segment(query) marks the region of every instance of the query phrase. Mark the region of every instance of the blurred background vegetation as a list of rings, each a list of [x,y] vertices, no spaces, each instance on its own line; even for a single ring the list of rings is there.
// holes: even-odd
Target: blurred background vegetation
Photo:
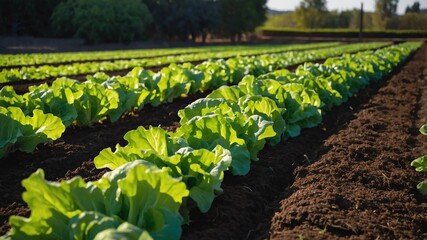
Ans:
[[[209,33],[239,41],[244,33],[252,31],[266,20],[266,0],[30,0],[0,0],[0,35],[17,36],[50,37],[77,37],[82,38],[88,43],[113,42],[120,42],[127,43],[139,39],[195,40],[198,36],[204,41]]]
[[[264,23],[264,27],[279,28],[320,29],[325,28],[329,29],[336,28],[359,29],[360,15],[360,9],[355,9],[343,11],[329,11],[326,7],[327,0],[303,0],[300,4],[294,11],[286,12],[277,12],[271,11],[266,22]],[[364,29],[373,30],[427,30],[427,10],[420,9],[420,2],[415,2],[406,8],[405,15],[397,15],[397,8],[398,0],[375,0],[375,12],[364,12],[363,19]]]
[[[360,9],[341,11],[329,11],[326,7],[326,0],[303,0],[293,12],[277,12],[268,10],[266,6],[267,0],[30,0],[0,0],[0,35],[7,36],[25,36],[42,37],[81,38],[88,43],[115,42],[129,43],[135,40],[177,40],[184,41],[197,39],[204,42],[209,34],[218,38],[227,38],[233,41],[239,41],[260,26],[282,28],[314,29],[329,28],[359,29]],[[376,0],[376,12],[365,12],[364,17],[364,28],[377,30],[392,29],[427,29],[427,18],[426,11],[421,10],[419,2],[407,7],[405,14],[400,16],[396,14],[398,0]]]

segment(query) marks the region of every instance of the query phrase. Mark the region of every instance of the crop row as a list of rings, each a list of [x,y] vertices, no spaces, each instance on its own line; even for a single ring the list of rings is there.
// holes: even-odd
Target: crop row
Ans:
[[[374,51],[368,51],[329,59],[323,64],[303,64],[294,74],[284,69],[256,77],[248,75],[236,86],[224,86],[214,91],[206,98],[197,100],[179,112],[181,126],[173,133],[154,127],[147,129],[141,127],[126,134],[124,138],[128,143],[124,148],[117,144],[115,152],[105,148],[94,161],[97,167],[106,167],[113,169],[97,181],[86,182],[80,177],[58,183],[45,180],[43,170],[39,170],[23,181],[23,185],[26,189],[22,197],[32,211],[29,218],[14,216],[10,218],[11,231],[4,238],[10,239],[178,239],[181,234],[181,225],[189,222],[188,207],[194,201],[202,213],[208,211],[216,193],[221,192],[221,185],[225,171],[230,170],[233,175],[245,175],[249,170],[251,160],[257,161],[257,155],[267,142],[273,145],[289,137],[298,135],[300,128],[317,126],[321,121],[323,111],[340,104],[362,88],[383,78],[406,59],[410,53],[420,46],[418,42],[401,44]]]
[[[80,52],[58,53],[46,53],[24,54],[8,54],[0,55],[0,67],[6,67],[23,66],[47,64],[51,64],[66,63],[84,61],[95,61],[117,59],[123,59],[140,58],[153,57],[165,55],[170,55],[205,52],[224,51],[234,49],[241,49],[243,50],[249,48],[256,47],[258,46],[245,46],[210,46],[196,47],[156,49],[120,50],[110,51]],[[261,47],[268,47],[268,45],[261,45]]]
[[[4,118],[9,120],[0,126],[1,137],[0,157],[17,150],[27,152],[33,152],[38,143],[51,141],[60,137],[65,128],[72,124],[87,126],[100,122],[108,118],[112,122],[118,120],[123,114],[135,110],[141,110],[147,103],[156,106],[164,102],[170,102],[174,99],[187,94],[210,89],[215,89],[223,85],[238,83],[245,75],[251,74],[257,76],[292,65],[308,61],[316,60],[345,53],[382,46],[386,43],[373,43],[369,44],[354,44],[325,49],[265,55],[256,57],[239,57],[226,60],[208,61],[195,66],[189,63],[181,65],[170,65],[157,73],[139,68],[133,69],[127,76],[110,77],[102,73],[96,74],[83,83],[74,80],[62,78],[55,80],[50,87],[46,84],[30,87],[29,92],[19,96],[10,85],[0,89],[0,107],[3,109],[0,114]],[[24,122],[19,121],[26,115],[33,115],[31,119]]]
[[[69,76],[82,74],[93,73],[100,71],[114,71],[131,69],[135,67],[148,67],[159,66],[173,63],[198,61],[215,58],[226,58],[238,56],[244,56],[280,52],[294,50],[300,50],[324,47],[336,46],[340,43],[314,43],[316,44],[283,45],[271,47],[272,46],[263,46],[247,49],[228,49],[223,51],[207,52],[180,54],[182,55],[171,55],[140,59],[117,60],[113,61],[91,62],[74,63],[70,64],[54,66],[47,65],[23,67],[19,69],[3,69],[0,73],[0,83],[28,80],[41,80],[52,77]]]

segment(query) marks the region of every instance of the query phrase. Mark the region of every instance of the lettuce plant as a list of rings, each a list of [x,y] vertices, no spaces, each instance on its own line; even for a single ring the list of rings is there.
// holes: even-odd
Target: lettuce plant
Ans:
[[[416,159],[411,162],[411,166],[414,167],[417,172],[427,172],[427,154]],[[417,185],[417,189],[425,196],[427,196],[427,180],[424,180]],[[427,123],[420,128],[420,130],[421,134],[426,135],[427,135]]]
[[[122,166],[105,174],[99,181],[86,183],[81,177],[76,177],[70,180],[59,182],[50,182],[45,180],[43,170],[39,170],[22,182],[26,190],[23,195],[24,200],[32,211],[29,218],[14,216],[10,218],[11,231],[7,234],[6,239],[101,239],[106,236],[144,236],[156,239],[179,239],[183,219],[179,212],[183,198],[188,196],[189,192],[179,179],[170,177],[168,168],[159,169],[151,163],[145,161],[137,160]]]
[[[0,107],[0,118],[1,122],[0,129],[0,158],[11,152],[19,150],[20,151],[29,153],[33,151],[39,143],[50,142],[59,138],[65,130],[65,126],[62,124],[61,119],[50,114],[45,114],[40,110],[35,109],[32,113],[32,116],[25,116],[21,109],[16,107],[10,107],[6,108]]]
[[[124,148],[117,144],[115,152],[108,148],[104,149],[100,153],[94,160],[96,168],[106,168],[115,169],[127,163],[139,159],[143,159],[160,167],[167,167],[171,169],[171,175],[175,177],[180,177],[190,191],[190,198],[194,200],[201,211],[206,212],[210,207],[216,194],[222,191],[220,186],[223,179],[223,172],[228,170],[232,160],[230,151],[218,145],[209,151],[205,149],[200,149],[196,150],[187,146],[183,139],[174,137],[169,133],[161,128],[155,128],[151,127],[147,129],[140,127],[138,129],[128,132],[124,138],[128,143]]]

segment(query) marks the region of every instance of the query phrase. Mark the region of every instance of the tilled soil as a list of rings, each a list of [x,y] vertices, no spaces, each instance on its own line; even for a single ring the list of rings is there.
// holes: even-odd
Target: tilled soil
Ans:
[[[299,239],[346,239],[350,238],[375,239],[425,239],[427,226],[426,202],[417,191],[415,185],[422,180],[422,174],[416,173],[410,165],[411,161],[426,152],[427,137],[420,137],[418,130],[421,121],[417,114],[426,113],[426,96],[422,95],[427,78],[427,57],[427,48],[425,44],[412,60],[390,79],[364,90],[355,96],[347,103],[328,112],[321,126],[303,131],[301,135],[283,144],[273,147],[268,147],[262,151],[257,162],[252,165],[250,174],[244,177],[225,176],[224,193],[217,198],[208,214],[193,214],[193,221],[185,230],[184,239]]]
[[[363,90],[341,106],[334,108],[324,116],[324,122],[318,127],[304,130],[301,135],[273,147],[268,146],[260,153],[258,162],[254,162],[247,176],[237,177],[226,174],[223,185],[224,193],[217,197],[208,213],[202,214],[195,210],[190,212],[192,222],[184,228],[183,239],[259,239],[263,238],[292,239],[302,237],[308,239],[361,238],[376,238],[387,239],[394,238],[415,239],[423,237],[422,229],[427,229],[427,219],[424,199],[416,191],[415,186],[422,178],[422,174],[416,173],[410,165],[411,160],[424,153],[426,137],[422,137],[416,132],[422,121],[417,114],[427,113],[427,105],[422,94],[425,83],[423,79],[427,74],[427,49],[426,44],[394,77]],[[146,108],[137,116],[127,117],[113,124],[98,125],[88,129],[68,129],[60,140],[40,147],[34,154],[14,153],[0,163],[0,207],[1,235],[8,231],[7,219],[11,214],[28,215],[29,211],[20,198],[23,190],[19,182],[40,167],[45,170],[47,178],[52,180],[65,179],[80,175],[89,180],[97,179],[104,171],[94,169],[92,159],[104,148],[113,146],[117,143],[124,144],[123,135],[138,126],[160,125],[172,131],[179,125],[176,111],[204,94],[196,94],[185,99],[155,108]]]

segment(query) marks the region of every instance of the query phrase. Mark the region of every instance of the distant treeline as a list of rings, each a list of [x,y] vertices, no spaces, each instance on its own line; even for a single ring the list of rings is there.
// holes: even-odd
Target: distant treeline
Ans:
[[[360,9],[356,9],[343,11],[329,11],[326,7],[326,0],[303,0],[300,5],[292,12],[288,12],[280,14],[269,15],[267,20],[264,26],[270,28],[292,28],[305,29],[340,28],[359,29],[360,17],[361,19]],[[406,7],[405,14],[400,16],[396,14],[398,0],[375,0],[375,12],[364,12],[363,17],[363,25],[364,29],[370,29],[383,30],[387,29],[408,30],[427,30],[427,14],[422,9],[421,11],[419,2],[414,2],[413,4]]]
[[[30,0],[0,0],[0,35],[4,35],[44,37],[77,37],[85,39],[89,43],[112,42],[129,42],[140,39],[165,39],[194,40],[199,37],[204,41],[208,34],[214,34],[218,36],[238,40],[246,33],[252,31],[266,20],[266,0]]]

